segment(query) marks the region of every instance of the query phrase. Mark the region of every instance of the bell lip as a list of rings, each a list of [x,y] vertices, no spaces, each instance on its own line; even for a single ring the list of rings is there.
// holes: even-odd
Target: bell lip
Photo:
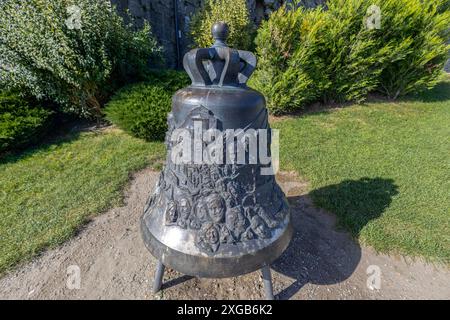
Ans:
[[[274,261],[279,258],[289,245],[294,232],[289,211],[289,221],[282,235],[269,245],[256,252],[233,257],[226,257],[199,256],[187,254],[169,247],[161,243],[148,229],[143,216],[141,218],[141,233],[146,247],[154,257],[160,261],[166,266],[171,268],[183,274],[203,278],[226,278],[238,276],[253,272],[271,264]]]

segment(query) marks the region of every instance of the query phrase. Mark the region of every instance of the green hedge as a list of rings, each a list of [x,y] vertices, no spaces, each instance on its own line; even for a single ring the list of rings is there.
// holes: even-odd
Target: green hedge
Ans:
[[[211,33],[211,29],[214,23],[221,21],[226,22],[229,27],[229,33],[227,43],[229,46],[239,49],[248,50],[252,48],[252,43],[255,33],[255,29],[250,17],[246,0],[233,0],[231,6],[229,0],[205,0],[203,7],[193,15],[190,25],[190,34],[195,46],[204,48],[212,45],[214,41]]]
[[[35,142],[48,130],[52,117],[52,111],[44,109],[39,105],[32,105],[26,100],[13,93],[4,92],[0,92],[0,153],[10,150],[18,149]]]
[[[448,55],[448,24],[450,13],[445,6],[448,0],[328,0],[326,10],[322,8],[308,9],[284,6],[272,14],[269,20],[262,23],[256,39],[259,67],[249,84],[264,93],[268,102],[268,106],[272,113],[279,114],[302,109],[305,105],[318,101],[330,102],[363,101],[370,92],[377,90],[392,98],[435,86]],[[369,22],[380,12],[380,27]]]
[[[167,129],[167,115],[171,109],[171,96],[179,89],[186,86],[190,83],[189,79],[184,72],[170,71],[162,71],[160,72],[152,72],[147,75],[147,81],[133,85],[128,86],[120,90],[105,107],[104,111],[106,119],[132,135],[149,141],[162,140]]]

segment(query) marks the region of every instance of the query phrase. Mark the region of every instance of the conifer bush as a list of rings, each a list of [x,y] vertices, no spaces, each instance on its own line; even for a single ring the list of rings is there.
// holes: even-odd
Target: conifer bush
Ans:
[[[258,68],[249,84],[264,93],[267,99],[269,109],[276,115],[301,109],[310,103],[318,101],[329,102],[364,101],[371,91],[380,91],[390,98],[394,98],[434,86],[448,56],[449,47],[446,43],[449,37],[448,24],[450,17],[447,0],[434,0],[428,1],[409,0],[328,0],[327,8],[305,9],[294,4],[286,4],[272,14],[268,20],[262,23],[256,38],[256,50],[259,61]],[[372,20],[379,9],[379,26]]]
[[[171,109],[171,99],[173,94],[178,90],[190,84],[189,78],[185,73],[171,70],[148,73],[146,82],[130,85],[120,90],[116,94],[104,108],[105,118],[125,131],[136,137],[151,141],[157,141],[163,139],[167,130],[167,115]]]
[[[425,1],[417,0],[380,0],[373,2],[381,8],[381,29],[375,31],[375,37],[379,46],[388,48],[388,57],[383,65],[383,69],[379,81],[379,90],[390,98],[395,99],[400,96],[416,92],[434,87],[439,79],[444,65],[449,57],[448,53],[450,48],[447,44],[450,37],[450,9],[448,0],[429,0]]]
[[[229,34],[227,43],[230,47],[245,50],[251,49],[254,35],[254,27],[250,18],[246,0],[206,0],[202,8],[193,15],[190,26],[190,33],[196,47],[210,47],[213,43],[213,39],[211,33],[211,29],[214,23],[221,21],[226,22],[229,27]]]

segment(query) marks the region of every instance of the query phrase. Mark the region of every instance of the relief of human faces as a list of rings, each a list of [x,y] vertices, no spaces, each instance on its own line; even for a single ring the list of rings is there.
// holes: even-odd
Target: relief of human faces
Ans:
[[[262,219],[258,216],[253,216],[251,223],[251,227],[252,229],[258,237],[263,238],[269,238],[270,236],[270,231],[268,230],[267,229]]]
[[[205,239],[208,243],[213,244],[215,244],[219,242],[219,233],[217,229],[213,226],[212,226],[208,228],[205,233]]]
[[[179,202],[179,210],[181,219],[186,220],[188,219],[191,211],[191,206],[189,200],[185,198],[181,198]]]
[[[226,225],[230,231],[231,230],[232,230],[236,232],[242,231],[243,232],[245,225],[245,219],[243,216],[239,207],[235,207],[228,210],[227,209],[226,216]]]
[[[211,219],[214,223],[219,223],[223,221],[226,207],[223,198],[219,195],[214,193],[207,197],[206,202],[208,210],[209,215]]]
[[[204,250],[208,252],[216,252],[219,246],[220,237],[219,228],[215,227],[213,223],[207,223],[202,226],[202,227],[198,234],[198,237],[196,241],[198,246]]]
[[[204,222],[208,220],[208,210],[206,205],[204,201],[200,201],[197,203],[196,210],[196,215],[197,219],[201,222]]]
[[[173,201],[169,201],[167,205],[166,218],[166,223],[170,224],[176,222],[178,218],[177,207],[175,202]]]

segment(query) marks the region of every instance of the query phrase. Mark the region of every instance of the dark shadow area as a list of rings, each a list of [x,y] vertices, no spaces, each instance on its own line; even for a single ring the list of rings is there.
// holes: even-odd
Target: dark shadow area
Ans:
[[[45,151],[51,148],[77,139],[81,132],[92,131],[103,126],[93,122],[80,120],[71,120],[69,121],[65,121],[54,125],[53,129],[37,143],[22,149],[6,152],[0,155],[0,165],[9,163],[13,163],[17,161],[31,156],[37,152]]]
[[[391,203],[392,197],[398,194],[398,188],[392,179],[374,178],[369,178],[365,177],[358,180],[345,180],[337,184],[331,185],[311,191],[309,195],[316,205],[333,213],[338,217],[338,225],[343,227],[350,232],[353,237],[358,237],[361,230],[368,222],[379,217]]]
[[[450,101],[450,77],[447,76],[437,84],[434,88],[417,93],[401,97],[395,100],[389,98],[379,92],[373,92],[368,95],[367,100],[359,104],[364,106],[372,104],[385,103],[414,102],[420,102],[429,103]],[[310,116],[327,114],[336,110],[358,105],[357,103],[352,101],[348,102],[318,102],[310,104],[299,110],[278,116],[271,116],[270,121],[274,122],[282,120],[286,118],[294,118]]]
[[[340,283],[351,276],[360,262],[361,256],[361,248],[348,233],[337,231],[334,217],[313,205],[312,199],[319,200],[318,205],[328,209],[338,206],[341,213],[350,212],[349,219],[357,219],[355,225],[359,230],[371,220],[379,217],[390,204],[393,196],[399,192],[391,179],[371,178],[363,178],[359,180],[348,180],[341,183],[314,190],[308,195],[288,197],[291,209],[292,220],[295,231],[293,238],[288,248],[281,257],[271,265],[274,270],[290,278],[294,279],[294,283],[277,294],[278,299],[288,299],[295,295],[302,287],[308,283],[319,285],[330,285]]]
[[[168,289],[188,281],[194,278],[195,277],[187,275],[183,275],[177,278],[171,279],[162,283],[161,289]]]
[[[441,81],[433,88],[414,95],[404,97],[399,101],[407,101],[428,102],[439,102],[450,101],[450,81]]]

